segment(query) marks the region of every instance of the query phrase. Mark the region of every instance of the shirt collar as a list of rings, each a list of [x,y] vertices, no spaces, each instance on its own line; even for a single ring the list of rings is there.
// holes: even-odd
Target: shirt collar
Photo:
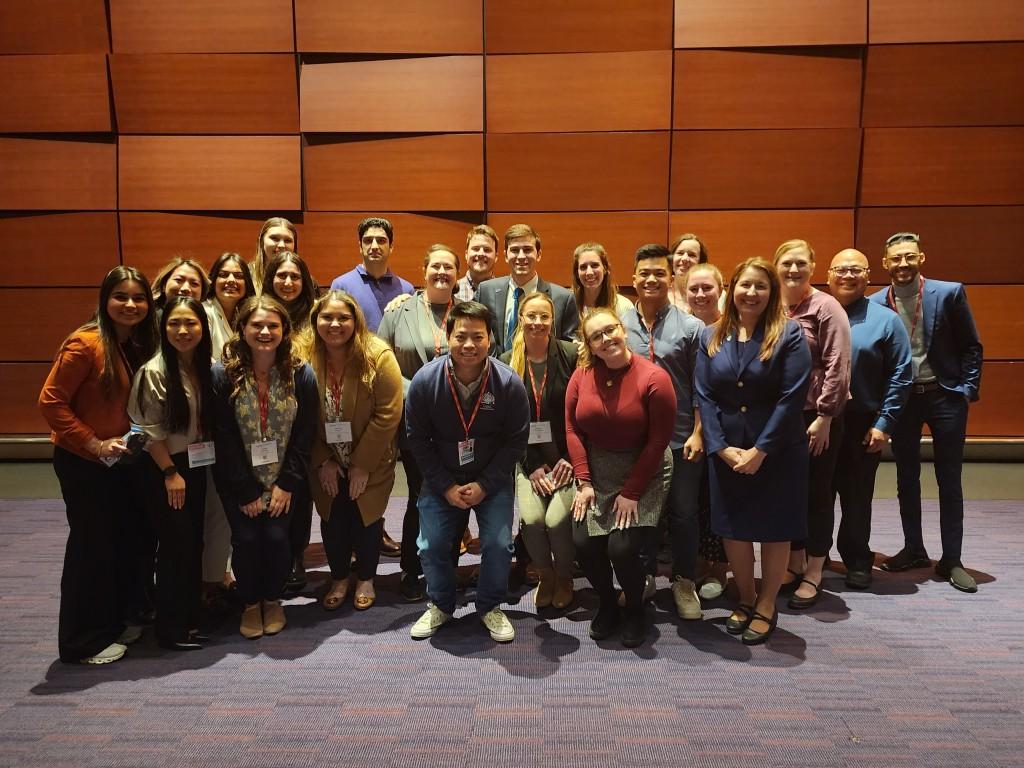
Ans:
[[[389,281],[393,279],[394,275],[390,268],[379,278],[375,278],[367,272],[364,264],[359,264],[356,268],[357,273],[362,277],[364,281],[375,280],[382,281],[386,280]]]

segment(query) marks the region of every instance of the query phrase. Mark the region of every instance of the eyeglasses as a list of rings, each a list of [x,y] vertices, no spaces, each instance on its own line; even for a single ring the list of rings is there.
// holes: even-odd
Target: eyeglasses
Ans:
[[[620,327],[620,325],[616,323],[608,326],[588,336],[587,339],[590,344],[598,344],[606,337],[613,337]]]
[[[530,312],[523,316],[525,320],[531,323],[547,323],[552,321],[552,315],[545,313],[540,313]]]
[[[885,256],[887,261],[894,264],[898,264],[904,261],[910,266],[919,262],[921,254],[919,253],[899,253]]]
[[[833,274],[840,277],[845,276],[860,277],[868,273],[870,269],[857,266],[840,266],[836,267],[832,267],[828,270]]]

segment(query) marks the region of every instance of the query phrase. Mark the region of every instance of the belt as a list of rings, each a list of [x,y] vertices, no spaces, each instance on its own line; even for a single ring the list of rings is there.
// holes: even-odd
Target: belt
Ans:
[[[913,394],[922,394],[934,391],[940,388],[939,382],[935,381],[918,384],[913,384],[911,390]]]

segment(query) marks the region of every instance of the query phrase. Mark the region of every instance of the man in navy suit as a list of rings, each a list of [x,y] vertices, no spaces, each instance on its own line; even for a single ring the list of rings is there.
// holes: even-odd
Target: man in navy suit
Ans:
[[[492,314],[491,326],[492,354],[497,356],[510,349],[518,321],[518,309],[522,298],[535,290],[550,295],[554,305],[554,318],[552,332],[555,337],[571,341],[578,325],[578,313],[572,293],[561,286],[548,283],[539,276],[537,266],[542,257],[540,238],[533,228],[525,224],[516,224],[509,227],[504,236],[505,257],[510,269],[510,276],[486,280],[480,284],[476,294],[476,300],[488,307]]]
[[[920,442],[924,423],[928,425],[933,438],[934,469],[939,491],[940,525],[943,554],[935,567],[936,573],[964,592],[977,592],[976,580],[964,569],[961,560],[963,533],[963,498],[961,474],[969,402],[978,401],[983,350],[962,283],[926,280],[919,271],[926,259],[917,234],[900,232],[886,240],[883,265],[892,278],[891,286],[868,298],[891,309],[900,315],[911,339],[913,383],[909,400],[892,435],[892,447],[897,466],[897,489],[905,541],[904,548],[881,565],[885,571],[899,571],[932,565],[923,543],[920,486]]]

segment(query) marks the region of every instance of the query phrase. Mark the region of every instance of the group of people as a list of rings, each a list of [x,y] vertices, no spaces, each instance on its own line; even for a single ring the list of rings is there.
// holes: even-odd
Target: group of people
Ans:
[[[853,248],[836,254],[828,270],[829,293],[814,288],[815,252],[803,239],[783,242],[772,260],[747,258],[726,283],[697,235],[686,233],[671,245],[641,245],[634,257],[634,302],[618,292],[604,247],[583,242],[573,254],[571,289],[540,278],[541,240],[534,228],[518,223],[499,236],[484,224],[468,231],[464,254],[442,243],[426,250],[419,290],[388,268],[395,237],[391,222],[373,216],[357,227],[361,262],[322,293],[297,250],[297,229],[284,218],[268,219],[259,233],[254,261],[226,252],[207,271],[192,259],[174,258],[152,282],[131,266],[116,267],[102,281],[96,315],[64,340],[38,402],[52,430],[54,460],[70,526],[61,585],[59,652],[65,662],[105,663],[118,659],[154,617],[159,644],[178,651],[202,648],[201,603],[204,585],[234,576],[242,603],[240,633],[249,639],[278,633],[287,625],[282,595],[305,585],[304,556],[315,506],[331,574],[322,607],[368,609],[376,600],[374,581],[382,550],[401,555],[401,595],[430,602],[409,633],[428,638],[454,617],[457,565],[471,511],[478,523],[480,555],[475,601],[477,613],[494,641],[511,641],[516,630],[503,611],[512,559],[531,561],[539,581],[533,596],[538,609],[566,610],[574,603],[574,571],[579,566],[600,599],[588,633],[633,648],[646,640],[645,602],[652,597],[663,539],[672,558],[672,600],[681,619],[701,619],[704,601],[721,596],[730,569],[740,598],[725,627],[748,645],[765,642],[776,627],[778,593],[790,590],[789,607],[809,609],[818,599],[832,541],[836,495],[842,510],[837,542],[849,587],[868,588],[875,559],[869,544],[874,479],[882,447],[891,437],[906,546],[880,565],[890,572],[932,565],[923,544],[919,479],[921,426],[927,422],[934,440],[943,551],[935,571],[966,593],[978,588],[962,564],[963,504],[960,477],[968,403],[978,398],[982,350],[962,285],[924,279],[919,236],[900,232],[886,242],[882,262],[892,285],[868,298],[869,260]],[[401,457],[409,492],[399,545],[384,532],[383,519]],[[754,542],[761,543],[760,585],[755,578]],[[493,276],[502,249],[510,275]]]

